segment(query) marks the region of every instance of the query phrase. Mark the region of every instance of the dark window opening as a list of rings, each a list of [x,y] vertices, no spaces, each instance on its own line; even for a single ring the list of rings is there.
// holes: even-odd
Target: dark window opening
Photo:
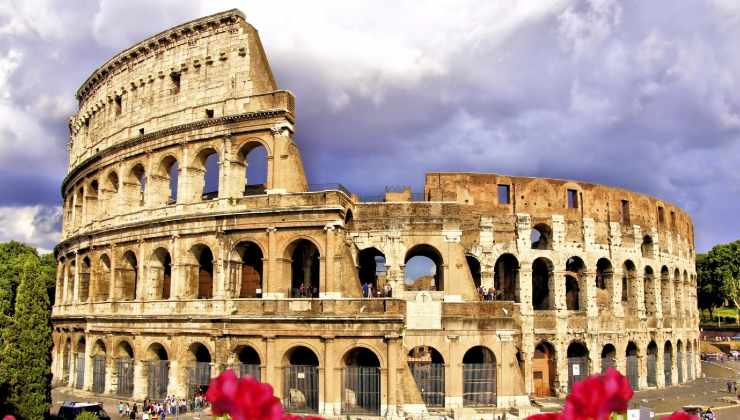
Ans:
[[[499,184],[497,187],[498,199],[498,203],[501,204],[510,204],[510,186],[507,184]]]
[[[480,262],[474,256],[470,255],[466,255],[466,261],[476,289],[479,289],[481,286],[481,269]],[[479,293],[483,294],[484,291],[480,290]]]
[[[622,200],[621,203],[621,223],[624,224],[630,224],[630,205],[628,200]]]
[[[384,288],[387,282],[386,277],[386,260],[384,254],[373,247],[361,250],[358,257],[359,267],[358,273],[363,296],[364,297],[380,296],[384,296]]]
[[[440,291],[444,290],[443,263],[442,256],[434,247],[425,244],[421,245],[417,245],[407,252],[405,259],[405,278],[406,290],[413,291]]]
[[[541,223],[536,225],[532,228],[530,237],[531,241],[531,248],[536,249],[543,250],[552,249],[552,244],[551,240],[552,236],[552,230],[547,224]]]
[[[214,110],[212,109],[207,109],[205,110],[206,116],[209,120],[210,119],[214,117]]]
[[[143,129],[145,128],[139,128],[139,135],[144,135],[145,130]]]
[[[122,112],[122,98],[120,95],[116,95],[114,100],[115,104],[115,115],[117,116],[121,114]]]
[[[674,229],[676,228],[676,216],[674,211],[671,211],[671,228]]]
[[[578,190],[568,189],[567,192],[567,204],[568,208],[573,209],[577,208],[579,207],[578,202]]]
[[[664,208],[660,206],[659,206],[657,211],[658,213],[658,220],[659,224],[663,225],[665,221],[664,218]]]
[[[180,73],[173,72],[170,75],[172,83],[171,93],[174,94],[178,94],[180,91],[181,82],[181,78]]]
[[[320,293],[320,257],[318,248],[311,242],[302,238],[293,245],[291,255],[291,297],[297,297],[318,298]]]

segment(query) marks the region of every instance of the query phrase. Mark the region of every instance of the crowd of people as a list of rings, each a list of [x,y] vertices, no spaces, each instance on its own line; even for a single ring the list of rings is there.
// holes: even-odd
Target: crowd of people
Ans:
[[[476,289],[477,294],[480,300],[488,301],[497,300],[498,298],[496,289],[493,287],[488,288],[487,290],[481,286],[478,286]]]
[[[292,288],[292,297],[297,298],[319,298],[319,291],[316,286],[310,287],[306,287],[306,285],[302,283],[296,288]]]
[[[190,411],[197,411],[206,407],[208,403],[202,392],[196,392],[192,400],[187,400],[173,396],[169,396],[160,401],[145,399],[142,405],[120,401],[117,405],[117,410],[120,417],[135,420],[165,420],[168,416],[172,416]]]
[[[391,285],[387,282],[382,288],[376,287],[371,283],[364,282],[362,286],[362,293],[364,298],[391,298],[393,290]]]

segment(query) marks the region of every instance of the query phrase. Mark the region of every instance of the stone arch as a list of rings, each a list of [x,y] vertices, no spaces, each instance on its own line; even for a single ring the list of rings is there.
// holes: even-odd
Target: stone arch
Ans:
[[[138,260],[135,252],[131,250],[126,250],[122,255],[120,262],[116,267],[118,278],[116,282],[117,296],[120,300],[135,300],[137,297],[138,273],[139,269]]]
[[[197,243],[190,248],[190,254],[191,258],[194,263],[191,270],[191,279],[190,283],[195,295],[196,299],[209,299],[213,298],[215,285],[214,278],[215,258],[213,253],[208,245]]]
[[[85,192],[84,187],[79,187],[76,192],[74,198],[74,225],[79,227],[83,224],[84,220],[83,210],[84,192]]]
[[[481,273],[481,266],[480,262],[476,256],[467,252],[465,255],[467,266],[473,280],[474,285],[478,290],[481,286],[481,282],[482,278]],[[485,291],[481,291],[485,293]]]
[[[157,174],[160,178],[160,201],[164,204],[175,204],[178,200],[178,192],[180,169],[180,165],[177,157],[173,154],[168,154],[161,159],[158,169]]]
[[[90,293],[91,264],[91,260],[89,256],[84,256],[81,261],[79,269],[79,278],[78,299],[80,303],[84,303],[88,302]]]
[[[684,349],[682,340],[678,338],[676,345],[676,355],[677,377],[677,383],[680,384],[685,382],[684,371]]]
[[[502,300],[520,302],[519,271],[519,262],[515,256],[509,253],[505,253],[498,258],[494,266],[494,283],[497,293],[498,300]]]
[[[316,351],[305,345],[295,345],[286,351],[283,356],[283,367],[284,381],[283,404],[287,411],[300,411],[317,412],[319,407],[319,374],[320,360]]]
[[[285,249],[286,260],[290,261],[291,284],[290,293],[291,297],[304,297],[319,298],[321,289],[321,278],[320,274],[321,258],[320,249],[313,240],[305,238],[299,238],[292,241]]]
[[[426,244],[417,244],[410,248],[405,254],[404,263],[406,290],[415,291],[429,290],[444,291],[444,263],[442,255],[434,246]]]
[[[84,335],[81,335],[76,341],[74,349],[74,364],[75,368],[74,387],[78,389],[82,389],[84,385],[85,379],[85,370],[86,360],[85,356],[86,350],[86,339]]]
[[[532,305],[535,310],[550,310],[555,308],[554,289],[554,265],[548,258],[540,257],[533,261],[532,266]]]
[[[244,240],[236,244],[234,251],[239,258],[234,273],[234,284],[238,286],[238,298],[257,298],[262,297],[263,289],[263,262],[264,256],[262,248],[258,243],[250,240]]]
[[[643,258],[652,258],[654,254],[654,241],[650,235],[644,235],[641,246],[641,254]]]
[[[271,153],[266,144],[259,139],[254,138],[248,140],[240,145],[237,154],[237,159],[244,167],[241,179],[242,190],[244,195],[264,194],[269,187],[269,170]]]
[[[144,206],[147,186],[147,175],[145,165],[141,162],[134,162],[132,165],[126,176],[124,184],[126,190],[127,202],[136,203],[140,206]]]
[[[653,340],[651,340],[647,347],[646,351],[647,373],[647,385],[650,387],[657,387],[657,376],[658,372],[657,365],[657,360],[658,348],[656,342]]]
[[[147,381],[147,396],[152,399],[159,400],[166,398],[168,394],[168,390],[170,371],[170,359],[168,350],[164,345],[158,342],[153,342],[148,346],[143,359]]]
[[[135,354],[133,345],[129,341],[128,339],[122,338],[116,342],[114,347],[115,351],[114,352],[114,357],[119,358],[127,358],[134,359]]]
[[[566,306],[567,310],[585,310],[587,306],[585,277],[586,265],[580,257],[576,256],[572,256],[566,260],[565,274]]]
[[[386,274],[386,265],[387,261],[384,253],[374,247],[369,247],[359,251],[358,256],[358,278],[363,292],[363,296],[368,297],[368,293],[372,293],[385,285],[387,281]]]
[[[634,341],[629,341],[626,347],[625,353],[626,359],[626,373],[631,386],[635,390],[639,389],[639,359],[640,357],[639,348]]]
[[[656,281],[655,277],[654,272],[651,266],[647,265],[644,268],[643,280],[644,304],[647,316],[655,316],[657,308],[656,296],[655,293]]]
[[[663,315],[672,315],[673,297],[669,270],[667,266],[664,265],[661,267],[660,276],[661,304],[661,308]]]
[[[236,346],[233,352],[233,356],[235,360],[235,369],[234,369],[239,376],[251,376],[258,380],[261,378],[261,372],[262,358],[256,348],[249,344],[241,344]]]
[[[675,268],[674,272],[673,285],[674,298],[676,307],[676,315],[681,316],[683,315],[684,301],[683,291],[681,285],[681,274],[679,269]]]
[[[285,352],[283,356],[283,366],[295,366],[299,365],[304,366],[314,366],[321,367],[321,362],[318,353],[313,347],[304,343],[300,343],[291,347],[287,350]]]
[[[531,248],[538,250],[552,250],[552,245],[553,239],[552,228],[546,223],[538,223],[532,227],[531,232],[530,238],[531,242]]]
[[[170,359],[169,352],[166,347],[162,344],[158,342],[152,342],[147,348],[143,360],[148,361],[165,361]]]
[[[533,383],[534,393],[536,396],[547,397],[554,396],[557,385],[557,365],[556,348],[548,340],[541,340],[535,347],[532,365]]]
[[[62,380],[65,384],[69,384],[70,371],[71,367],[72,347],[72,342],[71,337],[67,337],[63,349],[62,375]]]
[[[65,283],[66,290],[65,291],[65,301],[68,305],[73,302],[74,285],[75,279],[76,267],[77,269],[75,258],[70,258],[66,268]]]
[[[345,352],[342,358],[342,404],[342,413],[347,414],[362,414],[362,413],[379,415],[381,395],[380,391],[381,375],[381,363],[377,354],[371,349],[365,346],[356,346]]]
[[[575,383],[584,379],[589,375],[590,371],[589,351],[587,345],[581,341],[574,340],[570,342],[566,351],[568,366],[568,392],[571,391]]]
[[[88,184],[86,188],[85,203],[86,212],[88,221],[92,221],[98,219],[98,203],[100,192],[99,183],[97,179],[91,179]]]
[[[601,309],[605,309],[609,308],[612,300],[613,282],[613,268],[611,262],[608,258],[599,258],[596,265],[596,272],[595,281],[597,306]]]
[[[215,146],[207,145],[201,147],[195,155],[191,169],[197,171],[201,172],[201,174],[195,174],[191,180],[193,191],[197,199],[206,200],[217,198],[221,187],[219,182],[220,172],[220,155]]]
[[[152,252],[149,263],[151,295],[153,299],[159,299],[166,300],[171,298],[172,284],[172,260],[170,252],[165,247],[158,247]]]
[[[97,302],[107,301],[110,297],[111,262],[107,254],[103,252],[98,259],[97,269],[94,276],[95,285],[94,289],[95,295],[93,300]]]
[[[474,345],[467,349],[463,356],[463,405],[468,406],[488,406],[496,404],[497,386],[496,382],[497,376],[497,366],[495,353],[486,346],[478,345]]]
[[[623,273],[621,295],[621,301],[635,308],[637,307],[637,289],[636,279],[637,273],[635,264],[630,260],[625,260],[622,267]]]
[[[355,346],[345,352],[342,358],[342,363],[344,367],[351,366],[374,367],[381,368],[381,360],[374,350],[366,346]]]
[[[445,398],[445,361],[443,356],[435,347],[423,345],[412,348],[407,355],[407,363],[424,402],[427,407],[443,407]]]
[[[617,369],[616,359],[617,355],[616,347],[612,343],[607,343],[603,345],[601,353],[601,372],[604,373],[610,368]]]
[[[665,340],[663,352],[664,352],[663,357],[664,367],[663,365],[664,375],[664,384],[667,386],[671,386],[673,377],[672,373],[673,367],[673,349],[672,344],[670,340]]]

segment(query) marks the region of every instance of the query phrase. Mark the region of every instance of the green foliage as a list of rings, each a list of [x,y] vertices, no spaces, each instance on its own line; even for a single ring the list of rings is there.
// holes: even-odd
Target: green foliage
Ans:
[[[49,317],[50,303],[48,295],[49,271],[44,269],[40,258],[34,252],[25,254],[17,261],[20,273],[12,318],[2,331],[2,348],[0,352],[3,356],[0,360],[0,381],[6,400],[0,402],[5,410],[15,413],[21,418],[32,419],[42,419],[49,409],[50,397],[50,352],[52,345]]]
[[[699,308],[712,310],[726,301],[731,302],[736,308],[740,302],[740,240],[726,244],[721,244],[714,247],[706,254],[697,256],[697,272],[699,280],[698,289]]]
[[[12,317],[15,304],[15,296],[18,285],[22,262],[29,256],[38,257],[37,251],[34,248],[18,242],[12,241],[7,243],[0,243],[0,314]]]
[[[76,417],[75,420],[98,420],[99,418],[95,413],[87,412],[83,412]]]

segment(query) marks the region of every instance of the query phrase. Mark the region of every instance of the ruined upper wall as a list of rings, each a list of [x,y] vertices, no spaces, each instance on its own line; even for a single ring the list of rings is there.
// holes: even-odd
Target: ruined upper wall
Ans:
[[[608,229],[611,223],[620,223],[623,237],[633,236],[635,225],[645,234],[658,234],[662,243],[666,243],[666,236],[670,234],[674,242],[678,237],[688,241],[692,252],[694,248],[693,224],[688,214],[676,206],[653,197],[619,188],[584,182],[543,178],[505,176],[491,173],[427,173],[425,181],[425,198],[429,201],[445,201],[471,205],[483,215],[511,215],[519,213],[529,214],[534,225],[540,220],[548,220],[553,214],[562,215],[567,224],[582,224],[583,219],[592,219],[596,224],[596,236],[606,239],[609,235]],[[497,190],[499,185],[509,185],[509,203],[500,203]],[[574,191],[577,198],[575,206],[569,205],[568,190]]]
[[[110,59],[93,73],[78,90],[79,112],[70,118],[70,169],[95,153],[131,138],[177,125],[251,111],[250,97],[275,91],[277,87],[269,66],[257,32],[238,10],[230,10],[182,24],[141,41]]]

